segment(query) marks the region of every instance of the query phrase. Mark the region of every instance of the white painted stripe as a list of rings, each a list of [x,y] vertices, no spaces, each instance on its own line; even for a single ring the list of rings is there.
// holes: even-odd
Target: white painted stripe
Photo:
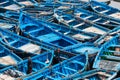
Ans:
[[[105,11],[101,11],[100,13],[104,13],[110,11],[108,10],[103,10]]]
[[[88,16],[82,19],[87,19],[91,17],[94,17],[92,16]]]
[[[99,18],[94,20],[91,22],[95,22],[100,20],[102,18]]]
[[[72,27],[74,28],[78,27],[86,23],[84,23],[84,22],[80,24],[78,24]]]

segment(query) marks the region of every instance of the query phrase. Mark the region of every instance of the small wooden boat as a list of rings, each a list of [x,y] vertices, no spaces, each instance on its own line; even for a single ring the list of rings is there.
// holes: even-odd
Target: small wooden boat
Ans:
[[[36,6],[37,5],[36,1],[32,0],[16,0],[14,1],[21,5],[26,6]]]
[[[104,80],[102,79],[107,80],[112,80],[117,74],[117,72],[111,71],[108,72],[107,70],[99,69],[93,69],[95,70],[86,71],[80,74],[76,74],[67,78],[62,79],[65,80],[72,80],[70,79],[77,80],[88,80],[86,79],[91,80]]]
[[[54,66],[44,70],[44,71],[36,73],[37,74],[30,75],[24,78],[24,80],[36,79],[34,80],[38,79],[42,79],[41,80],[45,79],[54,80],[59,80],[72,75],[76,73],[80,73],[84,71],[86,68],[88,61],[88,56],[86,55],[78,55],[74,57],[73,57],[58,64],[54,65]]]
[[[81,44],[73,45],[71,48],[71,46],[63,49],[66,51],[67,51],[71,52],[75,54],[84,54],[84,53],[86,50],[88,54],[92,56],[93,55],[97,53],[99,49],[100,48],[95,47],[94,45],[89,43],[90,44],[87,43],[83,43],[85,44]]]
[[[79,30],[80,30],[91,33],[102,35],[106,33],[108,30],[109,32],[109,29],[95,24],[93,24],[87,21],[81,19],[79,20],[75,19],[75,17],[69,14],[66,14],[60,11],[56,10],[54,15],[58,21],[59,22],[62,24],[63,24],[69,27],[69,28],[73,28]]]
[[[56,2],[63,4],[69,5],[73,7],[79,7],[77,6],[81,7],[85,7],[84,8],[88,6],[89,3],[84,1],[78,0],[59,0]]]
[[[41,42],[41,41],[51,45],[55,47],[63,48],[66,47],[79,43],[79,42],[73,39],[63,35],[54,31],[45,25],[44,25],[39,21],[33,19],[26,15],[22,14],[21,13],[20,20],[20,27],[23,33],[23,36],[30,36],[27,38],[31,38],[29,39],[35,40]]]
[[[10,1],[8,0],[6,0],[0,3],[0,7],[6,9],[11,10],[15,10],[16,11],[21,9],[22,8],[24,7],[12,0]]]
[[[0,26],[1,28],[9,30],[13,32],[17,33],[18,29],[18,26],[17,28],[18,24],[18,21],[12,18],[4,17],[5,16],[0,16]]]
[[[103,35],[98,39],[93,43],[97,46],[100,47],[104,44],[104,43],[108,41],[112,38],[120,33],[120,27],[117,27],[112,30],[108,32],[104,35]]]
[[[88,64],[88,68],[87,66],[88,70],[92,69],[92,66],[95,58],[99,50],[99,48],[95,46],[93,45],[95,44],[87,43],[83,43],[85,44],[80,44],[74,45],[70,47],[64,48],[64,50],[72,53],[77,55],[80,54],[84,54],[85,51],[87,51],[89,63]]]
[[[25,60],[14,66],[10,66],[0,70],[0,79],[7,79],[11,80],[21,77],[27,76],[29,74],[33,74],[37,72],[37,71],[41,71],[48,67],[52,63],[53,57],[54,54],[49,52],[46,52],[40,55],[35,56],[29,59]],[[32,68],[31,66],[32,64]],[[29,72],[30,71],[32,72]]]
[[[53,21],[53,16],[54,12],[53,14],[53,8],[45,7],[41,7],[37,8],[25,8],[21,9],[22,12],[29,15],[30,16],[37,19],[38,20],[49,21],[49,22]]]
[[[43,7],[54,8],[52,9],[57,8],[61,6],[71,6],[69,5],[63,4],[56,2],[51,2],[53,3],[49,2],[51,3],[48,2],[44,3],[46,2],[42,2],[38,5],[41,7]]]
[[[120,38],[119,40],[120,35],[118,35],[116,36],[109,41],[104,44],[101,48],[100,51],[95,59],[95,61],[93,67],[94,68],[99,68],[112,71],[116,71],[116,72],[120,71],[120,65],[119,67],[120,63],[120,55],[119,50],[120,52],[120,45],[119,47],[120,43],[119,45]]]
[[[97,38],[98,40],[99,36],[95,34],[91,34],[86,32],[74,29],[66,27],[65,26],[54,23],[44,22],[46,21],[40,21],[44,24],[42,25],[45,25],[53,29],[57,32],[58,32],[66,36],[72,37],[73,38],[81,42],[94,42]]]
[[[66,0],[68,1],[62,0],[63,1],[59,0],[53,2],[49,2],[50,0],[46,2],[42,2],[38,5],[40,6],[49,7],[56,9],[54,8],[63,7],[71,7],[84,8],[88,8],[89,4],[88,2],[80,1],[81,0],[77,1],[70,1]]]
[[[120,20],[115,19],[107,17],[108,16],[104,16],[96,14],[96,13],[85,10],[78,8],[80,9],[76,9],[74,10],[74,14],[76,17],[76,18],[80,19],[78,18],[82,19],[87,20],[96,24],[97,24],[104,26],[108,26],[106,27],[112,29],[119,26],[120,24]]]
[[[91,8],[96,12],[106,16],[109,16],[120,20],[120,10],[117,9],[109,6],[105,4],[101,3],[98,2],[93,0],[89,0]]]
[[[51,22],[55,19],[53,19],[53,13],[54,15],[53,10],[53,8],[45,7],[38,7],[30,8],[32,7],[28,7],[26,8],[22,8],[20,11],[24,13],[37,20],[41,20]],[[4,16],[9,17],[7,18],[12,18],[16,20],[20,19],[19,18],[20,12],[10,11],[6,11]]]
[[[54,49],[50,46],[51,45],[47,46],[48,44],[43,42],[39,43],[28,39],[20,36],[16,34],[1,28],[0,29],[0,43],[4,45],[10,49],[18,55],[24,59],[29,56],[35,56],[43,53],[49,51],[53,51]]]
[[[15,65],[21,62],[23,60],[15,54],[16,53],[11,52],[6,48],[2,45],[0,43],[0,68],[3,68],[7,66],[14,65]]]
[[[4,16],[8,18],[13,19],[17,22],[20,22],[18,21],[20,13],[16,11],[6,11],[4,15]]]

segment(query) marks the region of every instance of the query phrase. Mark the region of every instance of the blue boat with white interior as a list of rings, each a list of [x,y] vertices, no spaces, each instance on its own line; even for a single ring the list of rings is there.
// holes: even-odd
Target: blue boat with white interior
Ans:
[[[82,44],[79,44],[68,47],[64,48],[65,51],[71,52],[75,54],[84,54],[85,51],[87,51],[88,55],[92,55],[90,56],[97,54],[97,53],[99,50],[99,48],[90,43],[86,43]]]
[[[78,55],[69,59],[68,59],[53,66],[44,70],[44,71],[39,72],[35,73],[37,74],[29,75],[23,78],[23,80],[27,80],[34,79],[34,80],[38,79],[43,80],[43,79],[54,80],[60,80],[64,78],[75,74],[75,73],[79,73],[83,72],[86,68],[87,67],[88,59],[87,53],[86,51],[84,55]]]
[[[13,0],[2,0],[0,3],[0,7],[4,9],[17,11],[24,7],[25,6],[23,6],[19,4]]]
[[[112,29],[119,26],[120,24],[120,20],[115,19],[105,16],[99,15],[101,14],[97,14],[93,12],[92,12],[82,9],[78,8],[80,9],[75,9],[74,12],[74,16],[75,14],[76,18],[80,19],[78,18],[85,20],[87,20],[94,23],[99,25],[106,26],[108,28]]]
[[[26,7],[29,6],[37,6],[37,2],[34,0],[14,0],[15,2]]]
[[[26,38],[18,35],[7,30],[0,28],[0,43],[4,45],[10,49],[12,50],[10,51],[12,51],[18,55],[22,58],[25,59],[30,56],[32,57],[37,55],[42,54],[45,52],[49,52],[50,51],[51,52],[55,49],[49,45],[48,47],[48,44],[43,42],[39,43],[41,42],[36,42]]]
[[[63,35],[59,33],[54,31],[54,30],[50,28],[45,25],[41,24],[41,22],[33,19],[28,16],[24,14],[21,14],[19,21],[20,19],[20,29],[22,30],[23,34],[23,36],[27,37],[33,40],[41,42],[44,42],[53,46],[54,47],[60,48],[64,48],[75,44],[78,44],[79,42],[73,39]]]
[[[51,28],[57,32],[61,33],[62,34],[66,36],[68,36],[77,40],[84,43],[84,42],[93,42],[96,41],[100,36],[97,35],[95,34],[87,33],[88,32],[80,31],[80,30],[76,30],[76,29],[69,28],[63,25],[60,25],[55,23],[50,23],[45,21],[41,21],[43,23],[43,25],[45,25]],[[39,20],[40,21],[40,20]]]
[[[21,13],[22,12],[30,16],[35,19],[40,20],[51,22],[53,21],[53,17],[54,11],[53,13],[53,8],[45,7],[38,7],[36,8],[25,8],[21,9]]]
[[[105,16],[108,16],[113,18],[118,19],[120,20],[120,10],[109,6],[103,3],[98,2],[94,0],[89,0],[90,5],[92,9],[96,12]]]
[[[3,16],[0,16],[0,26],[1,28],[9,30],[13,32],[17,33],[18,29],[17,25],[18,27],[18,21],[14,19]]]
[[[101,47],[101,46],[112,38],[120,33],[120,27],[118,27],[114,28],[113,30],[111,30],[104,35],[103,35],[98,39],[94,42],[95,45],[99,47]]]
[[[87,8],[89,4],[89,3],[82,0],[59,0],[56,2],[63,4],[70,5],[72,7],[76,7],[79,8],[77,7],[82,8]]]
[[[95,70],[86,71],[80,74],[75,74],[72,76],[62,79],[63,80],[72,80],[70,79],[75,80],[87,80],[85,79],[92,80],[104,80],[102,79],[107,80],[113,80],[117,74],[117,72],[111,71],[113,72],[109,71],[109,73],[107,70],[101,69],[93,69]]]
[[[28,74],[34,74],[39,71],[39,72],[50,66],[52,62],[53,58],[53,56],[54,54],[49,52],[45,52],[47,53],[44,53],[40,55],[35,56],[22,61],[18,64],[14,66],[9,66],[0,70],[0,78],[3,79],[7,79],[12,80],[16,79],[20,77],[28,76]]]
[[[16,54],[11,51],[4,46],[0,44],[0,69],[1,69],[8,66],[12,65],[16,65],[22,61],[22,59],[16,55]]]
[[[54,15],[56,19],[57,19],[59,23],[66,25],[67,27],[79,30],[91,33],[95,34],[102,35],[109,31],[111,29],[109,29],[105,27],[100,26],[89,22],[81,19],[77,20],[73,15],[67,14],[63,12],[56,10],[55,11]]]
[[[114,37],[107,42],[101,47],[100,51],[97,55],[94,62],[93,68],[99,68],[112,71],[116,71],[116,72],[120,71],[120,59],[119,61],[120,57],[119,54],[120,56],[119,50],[120,52],[119,40],[120,42],[120,35],[118,35]]]

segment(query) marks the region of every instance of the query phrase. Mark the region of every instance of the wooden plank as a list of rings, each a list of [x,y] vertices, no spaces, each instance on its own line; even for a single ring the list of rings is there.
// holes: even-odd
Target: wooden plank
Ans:
[[[17,62],[10,56],[5,56],[0,58],[0,63],[6,65],[10,65],[17,64]]]

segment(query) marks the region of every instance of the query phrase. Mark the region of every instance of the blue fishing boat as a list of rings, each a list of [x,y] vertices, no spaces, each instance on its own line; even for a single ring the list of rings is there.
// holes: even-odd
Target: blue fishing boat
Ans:
[[[52,0],[34,0],[35,2],[39,4],[42,3],[53,3],[57,1]]]
[[[41,80],[45,79],[54,80],[60,80],[64,78],[72,75],[76,73],[80,73],[84,71],[86,69],[88,61],[88,57],[87,54],[83,54],[85,55],[78,55],[62,62],[58,64],[54,65],[54,66],[44,70],[45,71],[39,72],[38,72],[35,74],[26,76],[25,78],[24,76],[24,80],[36,79],[34,80],[38,79],[42,79]]]
[[[85,79],[92,80],[104,80],[102,79],[108,80],[112,80],[114,77],[115,79],[115,77],[117,74],[117,72],[111,71],[108,72],[107,70],[99,69],[93,69],[95,70],[86,71],[80,74],[74,74],[74,75],[67,78],[62,79],[65,80],[72,80],[70,79],[75,80],[87,80]]]
[[[78,18],[85,20],[87,20],[96,24],[97,24],[104,26],[108,26],[106,27],[112,29],[119,26],[120,24],[120,20],[115,19],[107,17],[108,16],[104,16],[97,14],[96,13],[85,10],[78,8],[80,9],[76,9],[74,10],[74,14],[76,17],[76,18],[80,19]]]
[[[97,2],[98,1],[93,0],[89,0],[91,8],[96,12],[103,15],[113,17],[111,18],[115,18],[120,20],[120,10],[117,9],[109,6],[105,4]]]
[[[56,2],[51,2],[53,3],[49,2],[51,3],[47,2],[43,2],[39,3],[39,6],[42,7],[45,7],[54,8],[52,9],[57,8],[61,6],[68,6],[70,5],[63,4]]]
[[[16,11],[6,11],[4,15],[5,17],[10,18],[16,20],[17,23],[19,18],[20,13]]]
[[[59,0],[56,2],[63,4],[70,5],[72,7],[76,7],[87,8],[89,4],[90,3],[80,0]]]
[[[95,61],[93,67],[94,68],[99,68],[112,71],[116,71],[116,72],[120,71],[120,67],[119,52],[119,47],[120,49],[119,44],[119,39],[120,41],[119,37],[120,35],[118,35],[114,37],[109,41],[107,42],[101,47],[100,51],[95,59]]]
[[[35,56],[31,58],[29,58],[26,60],[24,60],[18,64],[14,66],[10,66],[0,70],[0,79],[7,79],[11,80],[21,77],[27,76],[29,74],[33,74],[37,72],[37,71],[41,71],[48,67],[52,62],[53,56],[54,54],[49,52],[45,52],[47,53],[44,53],[40,55]]]
[[[108,41],[112,38],[120,33],[120,27],[118,27],[114,28],[113,30],[111,30],[105,34],[103,35],[98,39],[94,42],[95,45],[99,47],[101,47],[104,43]]]
[[[109,29],[95,24],[89,22],[81,19],[79,20],[75,19],[75,17],[69,14],[67,14],[57,10],[55,10],[55,14],[54,15],[58,21],[59,22],[62,24],[66,25],[67,27],[72,28],[79,30],[80,30],[91,33],[101,35],[105,34],[108,30],[109,32]]]
[[[53,13],[53,8],[45,7],[38,7],[36,8],[25,8],[21,9],[22,12],[29,15],[30,16],[38,20],[40,20],[52,22],[53,21],[53,17],[54,11]]]
[[[88,64],[88,69],[92,69],[92,67],[94,60],[96,56],[99,51],[99,48],[95,46],[93,45],[95,44],[87,43],[83,43],[85,44],[80,44],[74,45],[63,49],[66,51],[73,53],[77,55],[80,54],[84,54],[85,51],[87,51],[88,57],[89,62],[88,60],[89,63]]]
[[[25,59],[29,56],[35,56],[43,53],[49,51],[47,52],[51,51],[50,52],[54,50],[50,45],[48,46],[47,47],[48,44],[43,42],[39,43],[23,37],[9,31],[4,29],[0,28],[0,43],[4,45],[10,49],[22,58]]]
[[[2,45],[0,43],[0,69],[1,69],[8,66],[12,65],[16,65],[22,61],[23,60],[14,53],[9,50]]]
[[[53,8],[45,7],[33,7],[35,8],[29,7],[24,7],[26,8],[22,8],[20,11],[20,12],[12,11],[6,11],[4,16],[9,17],[7,18],[12,18],[18,21],[20,14],[21,11],[22,12],[26,14],[35,19],[40,20],[51,22],[54,20],[53,13],[54,15],[53,10]]]
[[[36,1],[32,0],[14,0],[15,2],[19,4],[27,7],[28,6],[36,6],[37,5]]]
[[[4,0],[6,1],[2,1],[0,4],[0,7],[4,9],[13,10],[17,11],[18,10],[22,8],[23,8],[23,6],[12,0]]]
[[[88,33],[83,31],[77,30],[71,28],[71,29],[66,27],[62,25],[59,25],[55,23],[51,23],[49,22],[53,22],[54,19],[53,18],[52,14],[48,15],[42,14],[44,15],[39,15],[39,11],[43,12],[45,11],[41,8],[37,8],[39,9],[35,8],[35,10],[32,8],[24,8],[23,11],[24,12],[28,14],[30,16],[34,18],[36,18],[36,20],[38,20],[44,24],[42,25],[45,25],[53,29],[57,32],[59,32],[67,36],[69,36],[81,42],[87,42],[88,41],[93,42],[100,37],[101,36],[99,36],[95,34]],[[20,14],[12,11],[8,11],[6,12],[7,16],[7,17],[12,18],[13,18],[17,19],[17,15],[18,17],[19,15]],[[46,12],[50,10],[50,9],[45,8],[46,10],[45,9]],[[38,17],[34,16],[38,14],[39,16]]]
[[[88,8],[89,4],[88,2],[80,1],[81,0],[77,1],[73,1],[75,0],[70,1],[66,0],[59,0],[52,2],[50,2],[50,0],[46,2],[43,2],[39,3],[39,6],[50,7],[56,9],[54,8],[63,7],[71,7],[84,8]]]
[[[54,23],[44,22],[46,21],[40,21],[44,24],[42,25],[45,25],[55,30],[55,31],[60,33],[66,36],[72,37],[73,38],[81,42],[93,42],[97,40],[100,36],[93,34],[82,31],[70,28],[66,27],[65,26]]]
[[[96,80],[104,80],[102,79],[108,80],[112,80],[116,77],[119,70],[120,70],[119,55],[119,37],[120,35],[117,35],[117,36],[113,38],[109,41],[104,44],[101,49],[99,53],[98,52],[96,59],[95,57],[95,61],[93,67],[93,68],[97,68],[96,69],[88,71],[86,71],[80,74],[75,74],[71,76],[69,76],[66,78],[62,80],[72,80],[70,79],[76,80],[80,79],[81,80],[87,79],[91,80],[95,79]]]
[[[33,40],[35,40],[41,42],[41,41],[51,45],[55,47],[62,48],[66,47],[79,43],[79,42],[73,39],[63,35],[54,31],[45,25],[41,24],[42,23],[38,21],[33,19],[26,15],[22,14],[21,13],[20,20],[20,27],[23,33],[23,36],[25,36]]]
[[[0,26],[1,28],[9,30],[13,32],[16,32],[16,29],[18,24],[16,23],[19,22],[13,19],[2,16],[0,16]]]
[[[93,55],[97,54],[97,53],[99,50],[99,48],[94,46],[95,45],[88,43],[90,44],[87,43],[83,43],[85,44],[79,44],[68,47],[64,48],[65,51],[71,52],[75,54],[84,54],[84,53],[86,50],[88,54],[92,56]]]

